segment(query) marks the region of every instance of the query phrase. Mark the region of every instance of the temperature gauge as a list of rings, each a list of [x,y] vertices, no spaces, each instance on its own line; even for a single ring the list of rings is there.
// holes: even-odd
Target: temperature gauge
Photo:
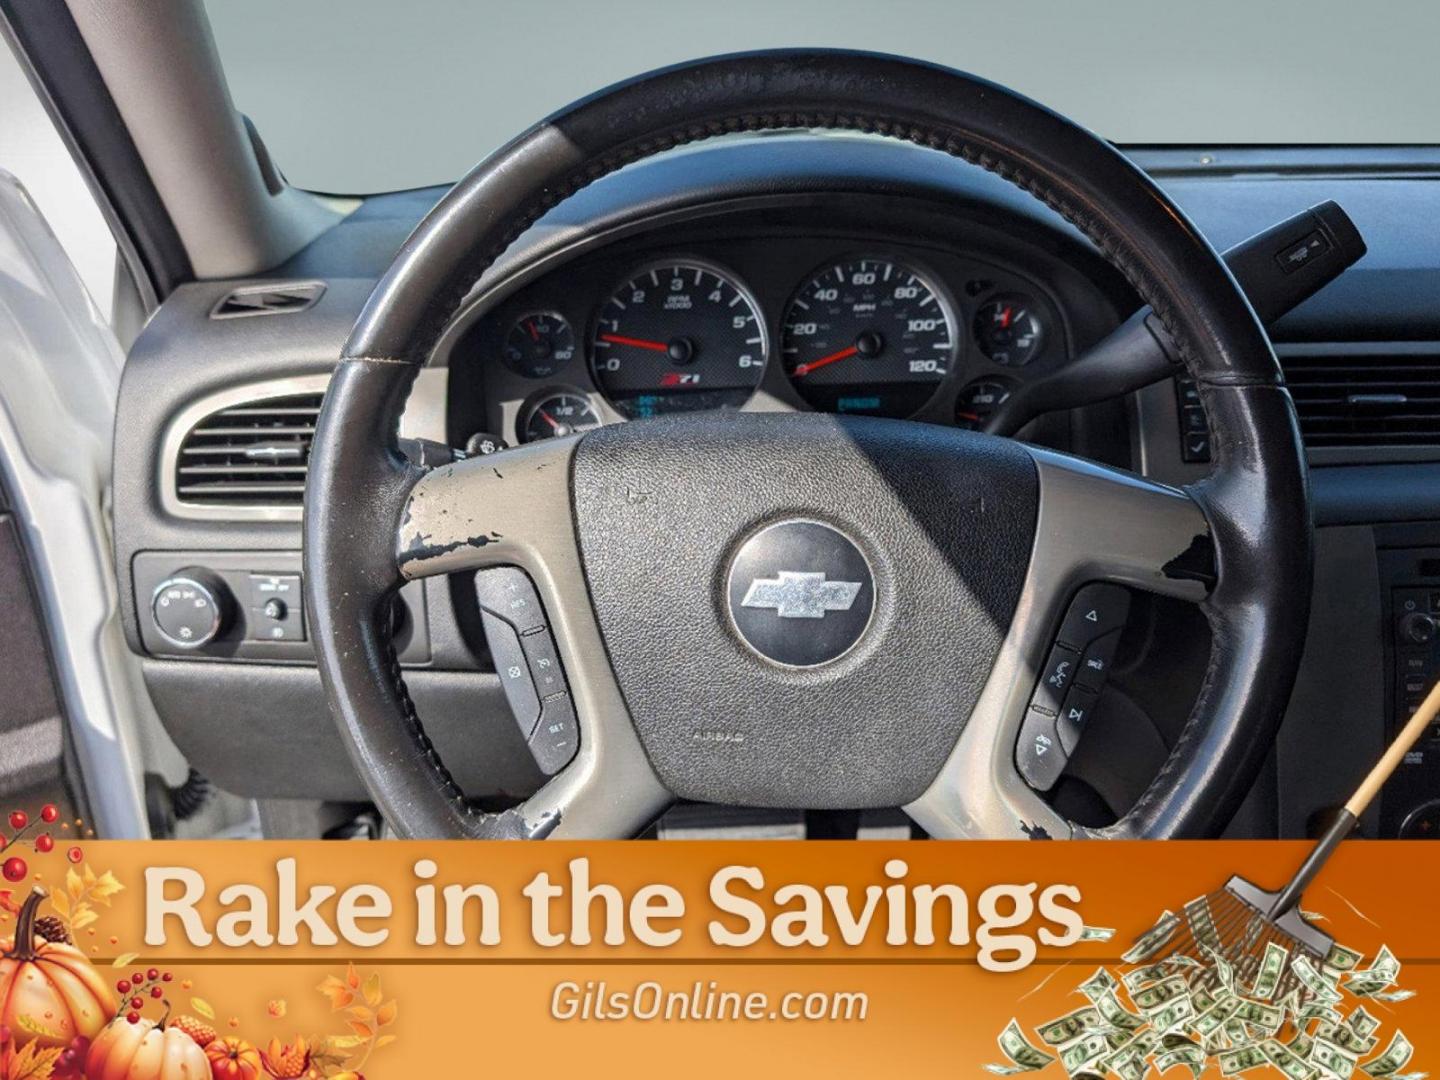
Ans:
[[[570,324],[559,314],[552,312],[535,312],[517,318],[508,331],[501,351],[504,362],[515,373],[528,378],[550,378],[575,356],[576,340]]]
[[[997,380],[983,380],[970,383],[961,390],[956,406],[956,425],[967,430],[980,430],[984,423],[1009,396],[1011,391],[1010,384]]]
[[[586,395],[577,390],[555,390],[543,392],[522,410],[518,433],[521,442],[529,443],[548,438],[565,436],[601,426],[602,421]]]
[[[996,297],[981,305],[975,317],[973,327],[975,337],[982,352],[997,364],[1014,367],[1024,366],[1037,356],[1044,341],[1044,328],[1031,297],[1015,294]]]

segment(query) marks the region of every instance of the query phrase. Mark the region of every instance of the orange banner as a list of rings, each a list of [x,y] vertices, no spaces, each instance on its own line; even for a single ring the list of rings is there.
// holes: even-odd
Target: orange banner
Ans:
[[[1440,1063],[1431,1035],[1440,996],[1440,933],[1429,918],[1440,873],[1440,852],[1419,843],[1346,843],[1301,904],[1314,926],[1364,958],[1318,958],[1312,968],[1333,992],[1296,990],[1291,1014],[1259,973],[1233,964],[1234,999],[1252,1001],[1251,1020],[1204,1045],[1191,1026],[1212,1000],[1195,973],[1217,970],[1208,955],[1129,985],[1122,953],[1165,912],[1220,888],[1233,872],[1272,890],[1281,886],[1307,849],[1294,843],[600,843],[88,843],[71,860],[63,850],[26,854],[26,878],[6,883],[0,937],[26,917],[35,941],[0,963],[0,1011],[6,1068],[54,1050],[51,1076],[204,1075],[104,1070],[145,1054],[203,1055],[214,1078],[474,1076],[582,1068],[590,1075],[780,1076],[983,1075],[986,1064],[1021,1073],[996,1040],[1012,1019],[1050,1076],[1107,1069],[1122,1077],[1194,1054],[1217,1076],[1224,1047],[1298,1046],[1310,1071],[1335,1043],[1381,1077],[1414,1075]],[[1274,1049],[1226,1059],[1227,1064],[1309,1078]],[[1363,1035],[1327,1028],[1330,1007],[1345,1024],[1358,1006],[1377,1023]],[[1116,984],[1103,1005],[1077,988],[1103,966]],[[1180,972],[1185,1015],[1157,1000],[1178,987],[1144,993]],[[1071,1040],[1037,1030],[1064,1015],[1076,1014]],[[1087,1031],[1110,1044],[1082,1062]],[[1415,1049],[1385,1057],[1398,1030]],[[1102,1016],[1112,996],[1132,1019]],[[1388,954],[1400,969],[1383,984]],[[1154,1027],[1153,1047],[1133,1041]],[[1272,1008],[1284,1022],[1268,1032]]]

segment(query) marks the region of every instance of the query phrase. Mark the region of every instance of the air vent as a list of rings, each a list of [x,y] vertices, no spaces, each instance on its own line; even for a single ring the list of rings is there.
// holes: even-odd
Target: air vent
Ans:
[[[1440,353],[1433,351],[1382,350],[1372,347],[1303,350],[1295,345],[1282,351],[1281,362],[1298,411],[1303,439],[1308,448],[1346,448],[1440,446]]]
[[[326,289],[322,282],[305,282],[248,286],[235,289],[220,300],[211,311],[211,318],[220,319],[262,315],[297,313],[314,305]]]
[[[302,504],[310,450],[324,394],[313,392],[247,402],[214,412],[196,423],[180,445],[175,474],[175,494],[182,504],[229,507],[298,507]]]

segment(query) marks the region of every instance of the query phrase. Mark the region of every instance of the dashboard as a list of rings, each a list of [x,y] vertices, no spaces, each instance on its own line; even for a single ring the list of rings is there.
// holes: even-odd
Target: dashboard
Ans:
[[[918,204],[856,195],[824,209],[811,205],[736,206],[632,236],[566,262],[507,295],[464,311],[434,360],[450,372],[449,442],[474,453],[657,415],[702,410],[811,411],[891,417],[976,429],[1021,381],[1051,372],[1116,321],[1115,306],[1084,272],[1002,230]]]

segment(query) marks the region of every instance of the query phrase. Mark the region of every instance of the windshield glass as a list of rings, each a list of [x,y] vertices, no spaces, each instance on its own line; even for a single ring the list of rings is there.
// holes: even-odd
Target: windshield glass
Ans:
[[[1019,0],[728,0],[704,4],[686,0],[284,0],[209,0],[207,7],[236,106],[251,118],[290,183],[336,193],[366,193],[452,182],[483,156],[543,116],[612,82],[681,60],[739,50],[802,45],[859,48],[909,55],[971,71],[1026,93],[1119,144],[1440,144],[1439,5],[1432,0],[1396,0],[1379,6],[1346,0]]]

